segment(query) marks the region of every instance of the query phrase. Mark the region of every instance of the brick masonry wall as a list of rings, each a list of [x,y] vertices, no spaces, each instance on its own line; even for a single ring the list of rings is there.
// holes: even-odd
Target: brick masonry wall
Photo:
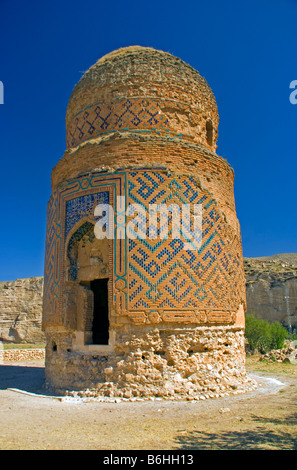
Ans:
[[[56,165],[52,173],[52,191],[83,172],[86,176],[95,169],[115,171],[120,168],[155,167],[166,167],[169,171],[189,175],[193,175],[200,180],[202,185],[208,189],[214,196],[227,218],[229,223],[238,229],[238,223],[235,212],[234,191],[234,173],[227,161],[200,145],[182,141],[159,137],[121,133],[95,140],[78,146],[74,149],[65,152],[64,156]]]
[[[197,71],[180,59],[169,54],[149,48],[129,47],[103,57],[87,71],[75,87],[69,100],[66,116],[67,138],[67,148],[73,147],[92,138],[124,130],[131,132],[152,132],[163,135],[177,136],[184,139],[193,139],[214,150],[216,146],[218,121],[218,115],[216,103],[213,93],[206,81]],[[211,123],[213,136],[210,144],[206,131],[207,120]]]
[[[197,393],[201,384],[213,386],[219,374],[226,375],[223,388],[246,384],[243,341],[244,311],[246,304],[240,229],[236,214],[233,190],[234,173],[229,164],[215,153],[217,136],[218,118],[216,103],[211,89],[199,73],[179,59],[165,53],[148,48],[131,47],[109,54],[90,68],[75,87],[69,100],[66,117],[67,151],[52,171],[52,195],[49,202],[46,250],[43,326],[47,338],[46,371],[48,381],[58,387],[86,388],[91,383],[100,395],[110,387],[113,394],[121,396],[120,386],[127,395],[137,388],[136,394],[150,395],[159,392],[164,395],[167,382],[173,395],[184,394],[188,383],[193,393]],[[94,209],[100,200],[111,203],[115,211],[115,231],[131,219],[116,207],[118,195],[125,196],[125,209],[132,203],[137,203],[148,209],[148,204],[201,204],[203,209],[202,245],[197,252],[183,249],[185,240],[120,239],[116,237],[108,244],[108,261],[90,259],[90,266],[82,268],[75,257],[82,248],[92,250],[91,226],[96,223]],[[111,340],[107,354],[90,351],[84,337],[83,325],[89,314],[87,288],[78,284],[102,277],[102,268],[109,280],[109,327]],[[208,339],[206,348],[202,348],[203,336]],[[192,344],[185,348],[187,335]],[[209,380],[215,362],[215,375]]]

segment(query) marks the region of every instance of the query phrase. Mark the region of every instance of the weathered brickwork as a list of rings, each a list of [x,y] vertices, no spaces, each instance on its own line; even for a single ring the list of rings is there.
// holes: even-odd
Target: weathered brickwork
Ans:
[[[93,387],[95,394],[124,397],[161,395],[165,397],[194,395],[208,386],[228,389],[243,388],[248,384],[245,371],[243,331],[246,302],[240,228],[236,215],[233,188],[234,174],[227,161],[215,154],[218,120],[215,98],[205,80],[191,67],[173,56],[148,48],[132,47],[113,52],[101,59],[83,76],[70,97],[66,118],[67,150],[52,172],[52,193],[48,207],[44,294],[43,327],[47,338],[46,369],[48,382],[61,389],[83,389]],[[140,226],[144,237],[131,238],[118,236],[132,219],[126,210],[133,204],[139,204],[148,215],[150,205],[200,205],[202,209],[202,237],[199,249],[189,250],[184,236],[160,238],[160,219],[149,226],[147,214],[143,216]],[[94,281],[106,280],[108,288],[108,340],[99,343],[92,340],[97,299],[93,286]],[[98,239],[93,233],[99,219],[94,210],[99,203],[112,205],[115,215],[112,239]],[[118,206],[119,196],[124,197],[124,205]],[[169,235],[173,230],[172,219],[169,219]]]
[[[205,80],[198,72],[184,62],[170,54],[165,53],[149,48],[130,47],[122,50],[116,51],[102,58],[86,72],[74,89],[70,98],[66,116],[67,136],[67,147],[73,147],[94,137],[118,131],[167,135],[171,137],[176,136],[182,139],[199,141],[209,148],[216,149],[218,118],[216,102],[212,92]],[[206,122],[209,122],[209,131],[205,132]]]

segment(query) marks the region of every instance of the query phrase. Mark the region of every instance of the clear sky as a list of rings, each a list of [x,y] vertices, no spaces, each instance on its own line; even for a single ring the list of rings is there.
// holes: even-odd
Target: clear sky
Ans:
[[[50,177],[52,168],[62,156],[65,149],[65,111],[71,91],[84,72],[103,55],[120,47],[132,45],[150,46],[176,55],[198,70],[207,80],[215,95],[220,115],[219,136],[217,153],[228,160],[235,172],[235,196],[237,213],[241,226],[244,256],[266,256],[278,253],[297,252],[297,211],[296,200],[297,172],[297,106],[290,103],[290,83],[297,78],[297,0],[252,0],[239,2],[235,0],[190,1],[160,0],[141,1],[61,0],[0,0],[0,80],[4,85],[4,104],[0,104],[1,210],[0,255],[0,281],[43,275],[46,222],[46,208],[50,193]]]

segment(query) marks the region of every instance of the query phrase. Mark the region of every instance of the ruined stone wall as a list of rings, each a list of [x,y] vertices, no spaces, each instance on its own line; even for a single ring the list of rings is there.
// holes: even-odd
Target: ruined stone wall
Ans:
[[[20,362],[25,361],[27,361],[44,360],[45,356],[45,349],[43,348],[35,349],[31,348],[33,349],[13,349],[1,350],[0,348],[0,365],[2,360],[6,362],[11,361],[15,362],[16,361]]]

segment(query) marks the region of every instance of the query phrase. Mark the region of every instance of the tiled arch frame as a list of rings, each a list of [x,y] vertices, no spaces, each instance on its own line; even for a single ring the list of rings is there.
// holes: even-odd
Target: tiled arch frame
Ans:
[[[44,326],[62,322],[62,309],[63,287],[66,274],[66,250],[71,234],[86,220],[95,224],[94,207],[102,200],[102,195],[109,196],[103,199],[114,207],[118,196],[126,196],[126,172],[118,172],[114,174],[105,172],[95,172],[90,175],[80,177],[67,183],[52,194],[48,204],[45,262],[43,322]],[[126,286],[126,274],[127,266],[125,256],[127,243],[125,239],[115,239],[111,243],[112,248],[109,253],[110,261],[113,293],[118,285],[122,291]],[[119,214],[115,211],[116,221]],[[73,223],[69,225],[71,218]]]

